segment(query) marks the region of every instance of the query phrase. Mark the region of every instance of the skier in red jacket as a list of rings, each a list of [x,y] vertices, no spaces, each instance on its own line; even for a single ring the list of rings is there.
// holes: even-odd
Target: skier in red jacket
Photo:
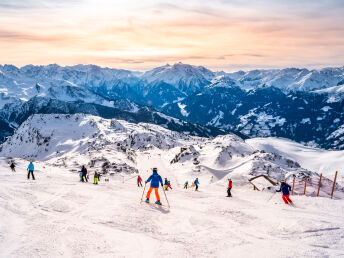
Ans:
[[[141,179],[140,175],[138,175],[137,182],[138,187],[140,187],[141,186],[142,188],[142,177]]]
[[[232,197],[231,193],[232,185],[232,180],[230,179],[227,180],[229,181],[228,184],[227,193],[227,197]]]

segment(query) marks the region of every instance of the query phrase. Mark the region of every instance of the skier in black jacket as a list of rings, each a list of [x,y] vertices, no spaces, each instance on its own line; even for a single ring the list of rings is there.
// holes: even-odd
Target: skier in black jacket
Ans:
[[[288,184],[284,182],[281,182],[281,185],[279,190],[276,190],[276,192],[282,192],[282,198],[285,203],[285,204],[292,203],[291,199],[289,198],[289,194],[291,190],[291,186]]]

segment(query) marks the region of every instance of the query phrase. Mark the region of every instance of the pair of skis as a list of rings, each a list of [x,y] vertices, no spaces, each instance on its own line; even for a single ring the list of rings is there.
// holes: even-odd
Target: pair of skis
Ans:
[[[162,187],[164,194],[166,200],[168,205],[168,208],[170,208],[169,202],[168,201],[167,196],[163,187]],[[141,198],[140,204],[141,203],[143,202],[143,197],[145,192],[146,184],[145,182],[145,184]],[[158,204],[156,205],[160,205],[162,204]],[[162,206],[164,206],[163,204]]]

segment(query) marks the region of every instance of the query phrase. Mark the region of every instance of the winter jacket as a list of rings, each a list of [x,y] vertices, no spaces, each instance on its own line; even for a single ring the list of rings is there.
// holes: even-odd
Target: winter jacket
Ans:
[[[165,179],[164,185],[168,185],[168,181],[169,180]]]
[[[84,167],[82,167],[81,171],[83,174],[87,174],[87,169]]]
[[[34,166],[32,162],[31,161],[27,169],[27,170],[32,171],[34,171]]]
[[[100,178],[100,174],[96,172],[94,174],[94,178],[100,179],[98,178]]]
[[[232,186],[232,181],[229,181],[228,185],[228,189],[229,187],[231,190]]]
[[[188,182],[184,182],[186,183],[183,185],[188,186]]]
[[[139,176],[137,180],[139,182],[143,181],[141,180],[143,179]]]
[[[155,188],[159,188],[159,181],[162,187],[163,185],[163,181],[161,177],[157,172],[153,172],[153,173],[148,179],[146,182],[147,183],[151,181],[151,183],[150,187]]]
[[[199,182],[197,178],[194,182],[195,185],[198,185],[199,183]]]
[[[282,192],[283,195],[289,195],[289,193],[291,190],[291,186],[286,183],[284,184],[282,184],[279,190],[276,190],[276,192]]]

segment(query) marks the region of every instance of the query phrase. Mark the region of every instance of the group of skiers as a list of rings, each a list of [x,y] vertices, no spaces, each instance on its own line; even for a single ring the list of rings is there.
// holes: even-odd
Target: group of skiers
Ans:
[[[150,195],[154,188],[154,190],[157,201],[154,203],[161,205],[161,202],[158,190],[160,182],[162,188],[167,192],[169,187],[172,191],[171,182],[166,178],[164,184],[162,178],[158,173],[157,168],[153,168],[153,173],[145,182],[145,184],[151,182],[150,187],[147,193],[146,198],[146,202],[149,203]],[[285,204],[292,203],[292,201],[289,196],[291,190],[291,186],[285,182],[281,182],[280,190],[276,190],[276,192],[282,192],[282,198]],[[30,174],[33,180],[35,180],[34,171],[35,168],[32,159],[27,168],[28,173],[26,178],[30,179]],[[88,182],[88,175],[86,167],[83,165],[80,172],[80,181],[84,182]],[[228,179],[227,193],[227,197],[232,197],[231,191],[232,187],[232,180]],[[96,171],[94,174],[94,180],[93,184],[98,184],[101,174]],[[198,178],[196,178],[191,187],[195,185],[195,191],[198,191],[199,183],[200,185]],[[142,183],[142,179],[139,174],[137,178],[137,183],[138,187],[143,187]],[[13,160],[10,165],[11,170],[15,173],[15,165]],[[187,180],[184,184],[184,189],[188,189],[189,184]]]
[[[200,184],[198,179],[197,177],[190,187],[194,187],[195,185],[195,191],[198,191],[198,185]],[[188,189],[189,187],[189,183],[187,180],[184,184],[184,189]]]
[[[35,180],[34,171],[34,165],[32,160],[31,160],[27,168],[28,173],[27,175],[27,179],[30,179],[30,176],[31,174],[32,180]],[[15,167],[16,167],[14,161],[11,161],[10,167],[12,172],[16,172]]]
[[[88,182],[89,176],[88,177],[88,172],[85,166],[83,165],[80,172],[79,173],[80,177],[80,181],[83,182]],[[101,174],[96,171],[94,173],[93,181],[94,179],[93,184],[98,184],[99,180],[101,176]]]

